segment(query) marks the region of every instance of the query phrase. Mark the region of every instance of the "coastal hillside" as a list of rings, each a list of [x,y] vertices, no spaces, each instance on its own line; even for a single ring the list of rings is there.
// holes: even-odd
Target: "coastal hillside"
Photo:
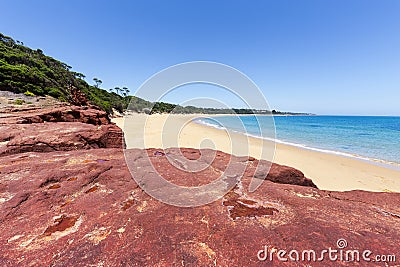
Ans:
[[[44,54],[42,50],[38,49],[34,50],[28,47],[24,46],[22,42],[13,39],[0,33],[0,90],[5,91],[10,91],[16,93],[22,93],[28,96],[51,96],[63,102],[68,102],[75,105],[82,105],[93,104],[106,111],[110,112],[114,108],[119,111],[123,111],[126,107],[130,99],[118,94],[123,91],[114,92],[109,92],[98,87],[102,82],[96,78],[96,86],[90,85],[84,80],[85,75],[81,73],[73,71],[71,66]],[[147,101],[139,100],[145,106]]]
[[[72,67],[65,63],[44,54],[41,49],[32,49],[26,46],[21,42],[0,33],[0,91],[10,91],[14,93],[22,93],[28,96],[50,96],[62,102],[66,102],[79,106],[84,105],[93,104],[110,113],[114,109],[120,112],[125,111],[130,103],[129,110],[136,112],[163,113],[183,113],[188,114],[193,113],[216,114],[287,114],[296,115],[295,113],[264,110],[244,109],[230,109],[208,108],[189,106],[180,106],[175,104],[160,102],[153,103],[134,96],[130,96],[128,88],[124,87],[117,87],[106,90],[101,88],[102,81],[97,78],[93,79],[94,85],[88,84],[85,80],[85,75],[72,70]]]

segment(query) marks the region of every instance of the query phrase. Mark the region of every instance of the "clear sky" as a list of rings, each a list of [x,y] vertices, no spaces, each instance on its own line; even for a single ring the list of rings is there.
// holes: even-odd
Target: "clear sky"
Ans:
[[[108,1],[70,0],[66,1],[42,0],[29,1],[13,0],[2,0],[1,5],[0,32],[22,42],[29,47],[42,49],[45,53],[71,65],[75,71],[83,72],[91,84],[93,76],[100,78],[105,88],[128,86],[133,93],[152,74],[172,65],[193,60],[215,61],[229,65],[245,73],[260,87],[272,108],[285,111],[311,112],[321,114],[400,115],[400,0],[342,0],[332,1],[328,0],[222,1],[161,1]],[[165,100],[179,103],[187,98],[208,95],[223,97],[225,102],[234,107],[242,105],[236,99],[225,97],[223,93],[213,91],[212,86],[199,91],[197,86],[188,86],[187,90],[167,96]]]

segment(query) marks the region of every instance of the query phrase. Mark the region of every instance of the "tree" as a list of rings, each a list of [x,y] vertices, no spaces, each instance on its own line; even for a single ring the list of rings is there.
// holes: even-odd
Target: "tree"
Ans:
[[[121,90],[120,87],[116,87],[114,88],[117,94],[119,94]]]
[[[84,74],[76,72],[74,72],[72,73],[76,76],[75,77],[82,79],[84,79],[86,76]]]
[[[130,91],[127,87],[123,87],[124,95],[125,96],[127,96],[128,95]]]
[[[102,83],[102,81],[101,80],[97,78],[93,78],[93,79],[95,83],[94,87],[95,86],[96,88],[100,88],[99,87]]]

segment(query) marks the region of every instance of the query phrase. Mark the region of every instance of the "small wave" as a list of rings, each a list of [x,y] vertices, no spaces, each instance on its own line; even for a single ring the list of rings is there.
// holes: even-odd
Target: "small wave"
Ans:
[[[282,144],[296,147],[309,150],[327,154],[330,154],[352,158],[372,163],[381,165],[398,170],[400,170],[400,164],[398,163],[370,157],[368,157],[356,154],[338,151],[326,149],[311,147],[304,144],[295,143],[282,140],[275,138],[271,138],[254,134],[246,133],[234,130],[228,129],[225,127],[209,122],[207,122],[201,119],[195,119],[194,122],[208,127],[212,127],[219,130],[228,130],[235,133],[247,136],[253,138],[261,139],[274,142],[280,144]]]
[[[215,128],[221,130],[226,130],[228,129],[220,125],[205,121],[202,119],[194,119],[193,121],[196,123],[201,124],[206,126]]]

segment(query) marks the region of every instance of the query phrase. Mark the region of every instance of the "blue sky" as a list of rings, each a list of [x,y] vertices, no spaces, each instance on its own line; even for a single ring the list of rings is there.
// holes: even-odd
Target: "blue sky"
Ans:
[[[3,0],[1,6],[0,31],[33,48],[40,48],[47,54],[67,63],[75,70],[86,74],[89,83],[94,76],[100,78],[105,88],[128,86],[132,93],[148,78],[155,73],[174,64],[195,60],[214,61],[229,65],[245,73],[259,86],[272,108],[287,111],[311,112],[321,114],[388,115],[400,115],[400,1],[381,0],[377,1],[361,0],[325,1],[319,0],[289,1],[285,0],[267,1],[81,1],[74,0],[64,1],[35,1]],[[188,98],[210,96],[221,99],[230,106],[237,107],[243,105],[235,98],[210,86],[199,90],[198,86],[190,86],[168,96],[163,100],[180,103]]]

